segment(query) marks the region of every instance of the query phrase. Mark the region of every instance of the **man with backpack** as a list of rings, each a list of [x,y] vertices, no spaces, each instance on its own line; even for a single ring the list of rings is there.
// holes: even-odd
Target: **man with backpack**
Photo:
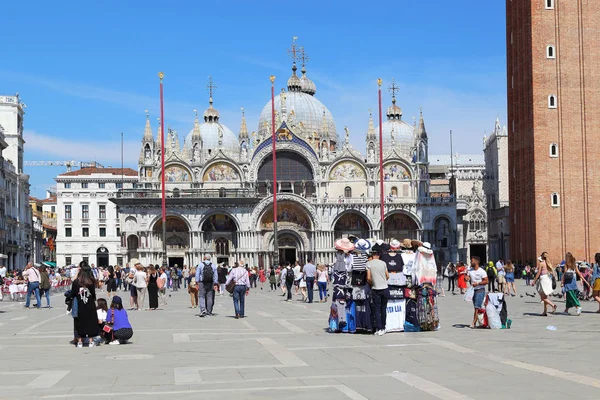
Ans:
[[[171,286],[173,291],[178,291],[178,287],[177,283],[178,279],[178,268],[177,264],[175,264],[170,273],[171,282]]]
[[[292,286],[294,285],[295,279],[295,273],[293,268],[292,270],[291,264],[289,263],[288,262],[286,268],[282,271],[281,278],[282,284],[285,284],[286,288],[287,296],[287,301],[290,302],[292,301]]]
[[[486,269],[485,268],[488,280],[488,291],[492,293],[497,291],[495,286],[497,274],[497,270],[492,261],[489,261],[487,266]]]
[[[204,317],[207,315],[214,315],[212,314],[215,296],[215,291],[218,286],[218,275],[216,267],[211,261],[211,255],[204,255],[204,261],[197,266],[195,279],[198,285],[199,304],[200,312],[200,317]]]

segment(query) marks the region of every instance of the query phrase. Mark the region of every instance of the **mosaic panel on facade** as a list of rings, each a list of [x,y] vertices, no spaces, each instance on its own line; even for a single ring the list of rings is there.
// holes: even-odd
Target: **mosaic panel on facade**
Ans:
[[[330,173],[329,180],[335,181],[358,180],[362,180],[367,179],[364,170],[356,163],[348,161],[340,163],[334,167]]]

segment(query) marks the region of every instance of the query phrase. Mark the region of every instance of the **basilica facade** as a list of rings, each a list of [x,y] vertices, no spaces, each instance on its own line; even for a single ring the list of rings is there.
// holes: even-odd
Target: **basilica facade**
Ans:
[[[379,183],[379,129],[375,127],[371,116],[365,119],[365,153],[360,153],[350,145],[348,128],[340,130],[329,110],[316,97],[316,85],[308,78],[304,65],[299,76],[295,62],[286,89],[275,97],[277,185],[273,186],[272,121],[270,98],[263,109],[256,130],[249,134],[243,112],[237,136],[221,119],[211,94],[208,107],[201,116],[197,115],[190,132],[181,141],[176,131],[165,132],[165,168],[161,169],[160,125],[156,138],[147,118],[139,160],[139,181],[135,189],[120,189],[112,200],[119,209],[121,249],[128,259],[137,257],[144,263],[162,263],[161,175],[165,176],[167,198],[166,241],[169,264],[195,265],[208,253],[217,261],[230,263],[242,259],[250,265],[267,266],[273,262],[274,243],[273,222],[273,193],[277,193],[279,259],[283,261],[302,261],[312,258],[319,262],[332,262],[334,255],[334,239],[350,235],[375,239],[381,238]],[[417,123],[406,123],[393,93],[382,128],[385,205],[385,238],[410,238],[432,242],[439,262],[455,261],[457,256],[456,203],[453,197],[430,196],[428,138],[422,113]]]

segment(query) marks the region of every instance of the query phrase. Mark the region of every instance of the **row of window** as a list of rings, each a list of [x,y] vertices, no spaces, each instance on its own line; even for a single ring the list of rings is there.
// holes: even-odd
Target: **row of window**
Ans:
[[[81,204],[81,219],[89,219],[89,204]],[[98,204],[98,219],[106,219],[106,204]],[[72,205],[65,205],[65,219],[72,219]]]
[[[94,183],[90,184],[86,182],[84,182],[80,184],[80,188],[83,189],[94,188],[96,184]],[[78,185],[70,182],[65,182],[64,184],[64,188],[66,189],[77,188]],[[97,188],[99,189],[103,189],[107,188],[107,187],[106,183],[102,182],[101,182],[97,184]],[[122,189],[123,187],[123,183],[121,182],[117,182],[114,187],[117,189]],[[108,184],[108,188],[112,188],[112,184]]]
[[[106,237],[107,235],[106,227],[100,227],[99,229],[98,236],[101,237]],[[89,237],[90,232],[89,231],[89,227],[83,227],[82,230],[82,234],[81,232],[82,237]],[[65,227],[65,237],[72,237],[73,232],[71,227]],[[120,228],[116,228],[116,235],[120,237]]]
[[[552,59],[556,58],[556,49],[552,44],[547,46],[546,54],[547,58]],[[551,207],[560,207],[560,198],[558,193],[551,193]],[[557,100],[556,95],[548,95],[548,108],[555,109],[557,106]],[[558,145],[553,142],[550,146],[550,157],[558,157]],[[554,0],[545,0],[545,9],[554,9]]]

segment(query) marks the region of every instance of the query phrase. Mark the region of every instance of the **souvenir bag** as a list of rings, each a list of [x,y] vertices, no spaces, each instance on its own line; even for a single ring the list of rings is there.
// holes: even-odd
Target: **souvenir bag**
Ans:
[[[329,331],[333,333],[333,332],[337,332],[339,331],[338,318],[338,309],[336,304],[337,303],[333,302],[330,309],[329,324]]]
[[[346,299],[346,294],[343,286],[342,286],[337,285],[333,287],[333,291],[332,298],[333,301],[344,300]]]
[[[348,301],[345,308],[346,316],[346,324],[343,326],[341,326],[341,331],[345,333],[356,333],[356,307],[354,301]]]
[[[412,299],[407,299],[405,303],[405,313],[404,332],[420,332],[420,325],[418,320],[417,311],[417,304],[416,300]]]
[[[350,273],[352,274],[351,283],[352,286],[362,286],[366,283],[367,271],[365,270],[354,270]]]
[[[347,272],[345,271],[334,271],[332,275],[332,281],[333,285],[345,285],[346,283]]]
[[[159,290],[162,290],[165,286],[165,281],[159,276],[157,279],[157,285]]]
[[[389,299],[392,300],[400,300],[404,299],[404,288],[399,286],[392,285],[388,285],[389,291]]]
[[[436,331],[439,327],[439,320],[435,290],[429,286],[425,286],[419,290],[417,303],[419,323],[420,325],[421,331]]]

